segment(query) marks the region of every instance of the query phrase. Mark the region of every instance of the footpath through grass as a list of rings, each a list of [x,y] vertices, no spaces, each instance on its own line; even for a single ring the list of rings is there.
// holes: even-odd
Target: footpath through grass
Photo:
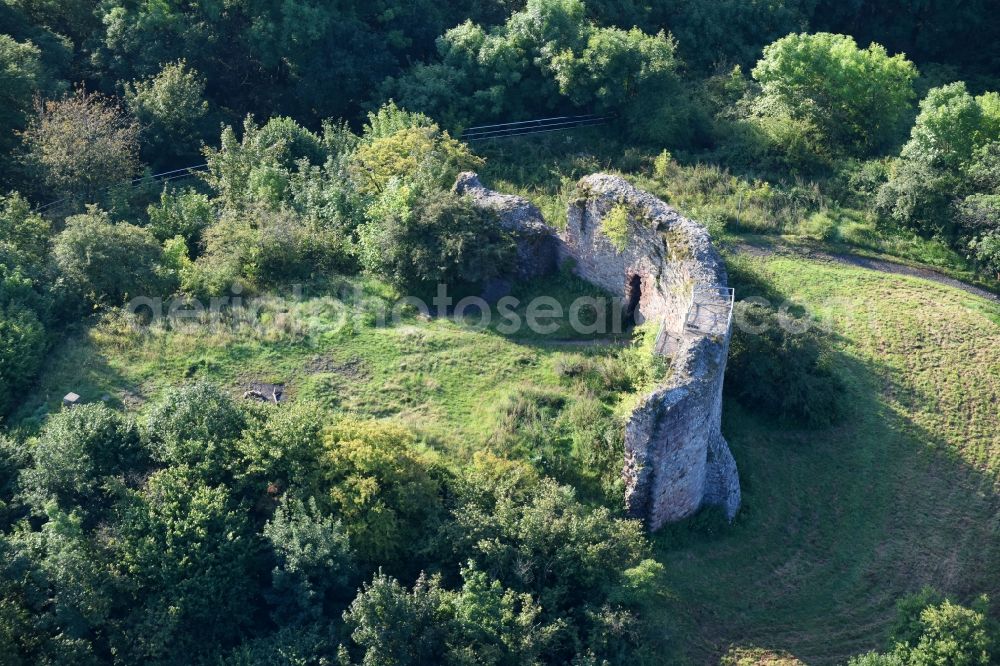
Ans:
[[[662,623],[678,647],[677,662],[707,663],[733,648],[786,652],[809,664],[842,663],[851,655],[882,646],[897,598],[928,584],[967,601],[981,592],[1000,598],[1000,307],[956,290],[921,280],[789,257],[740,258],[743,266],[761,274],[781,294],[830,326],[839,352],[840,372],[848,385],[850,414],[835,428],[810,432],[760,418],[727,401],[723,429],[739,465],[745,503],[734,528],[723,529],[703,515],[664,532],[657,538],[659,557],[667,567]]]

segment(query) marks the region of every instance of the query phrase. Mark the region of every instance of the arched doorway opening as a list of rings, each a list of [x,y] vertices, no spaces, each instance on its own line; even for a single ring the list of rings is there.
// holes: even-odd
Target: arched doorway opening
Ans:
[[[625,288],[625,293],[623,315],[623,322],[625,329],[634,326],[637,322],[638,309],[641,298],[641,277],[637,274],[633,274],[628,277]]]

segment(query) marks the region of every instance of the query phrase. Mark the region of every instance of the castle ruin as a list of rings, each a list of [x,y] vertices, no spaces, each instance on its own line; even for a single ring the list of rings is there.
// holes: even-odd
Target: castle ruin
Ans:
[[[483,187],[475,173],[462,173],[455,185],[456,192],[470,196],[477,205],[496,211],[502,224],[516,233],[518,245],[517,279],[527,279],[556,271],[561,263],[571,260],[578,276],[622,299],[626,315],[638,323],[653,321],[660,325],[654,352],[670,358],[671,372],[661,385],[643,398],[627,420],[625,431],[625,456],[622,473],[626,485],[625,502],[628,513],[654,530],[694,514],[703,505],[718,505],[731,520],[740,506],[740,485],[735,461],[720,430],[723,381],[731,331],[732,297],[723,263],[704,227],[684,217],[656,197],[637,189],[621,177],[602,174],[587,176],[578,183],[578,198],[570,203],[566,228],[559,232],[546,223],[537,207],[521,197],[498,193]],[[619,250],[604,231],[602,224],[613,209],[620,215],[623,208],[627,218],[627,241]]]

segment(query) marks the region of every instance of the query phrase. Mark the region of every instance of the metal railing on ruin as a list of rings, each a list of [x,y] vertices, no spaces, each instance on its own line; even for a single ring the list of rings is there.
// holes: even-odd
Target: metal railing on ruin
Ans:
[[[734,305],[734,289],[729,287],[695,285],[689,295],[684,315],[684,323],[681,335],[686,334],[720,336],[726,335],[731,325]],[[682,338],[670,332],[666,318],[662,318],[652,350],[654,354],[671,357],[675,354]]]

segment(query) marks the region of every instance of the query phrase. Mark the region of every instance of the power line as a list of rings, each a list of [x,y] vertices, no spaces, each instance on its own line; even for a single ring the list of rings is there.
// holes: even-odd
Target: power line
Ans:
[[[98,189],[97,192],[105,192],[121,186],[125,186],[134,188],[149,182],[158,182],[162,183],[194,175],[194,172],[207,169],[208,163],[181,168],[155,174],[140,176],[127,181],[123,181]],[[34,212],[41,212],[51,207],[70,200],[74,198],[77,194],[73,194],[37,207]]]
[[[462,132],[462,139],[466,141],[475,141],[489,139],[521,136],[604,124],[613,119],[614,115],[601,115],[590,114],[574,116],[563,116],[531,120],[471,127]]]
[[[471,127],[462,132],[461,138],[469,142],[492,139],[514,137],[606,124],[616,116],[610,115],[585,114],[587,115],[561,116]],[[100,188],[97,192],[106,192],[123,185],[134,188],[151,181],[163,183],[193,175],[193,172],[203,170],[209,167],[207,163],[176,169],[147,176],[141,176]],[[73,194],[37,207],[34,212],[40,212],[75,198]]]

